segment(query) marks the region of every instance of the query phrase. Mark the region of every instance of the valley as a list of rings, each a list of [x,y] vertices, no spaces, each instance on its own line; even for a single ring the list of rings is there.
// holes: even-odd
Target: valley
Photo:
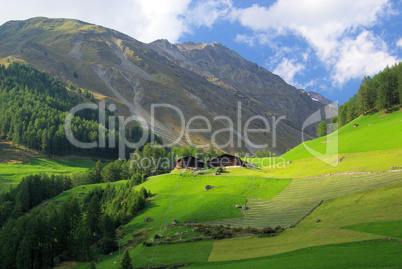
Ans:
[[[118,31],[78,20],[37,17],[26,20],[5,22],[0,29],[0,269],[57,268],[297,268],[402,268],[402,202],[402,62],[384,69],[372,77],[365,76],[356,94],[340,106],[316,92],[301,90],[219,42],[205,43],[185,42],[172,44],[166,38],[144,43]]]
[[[196,268],[223,268],[278,267],[282,265],[294,268],[313,268],[325,266],[332,268],[373,265],[377,268],[397,267],[402,263],[399,257],[401,236],[399,232],[401,207],[400,196],[402,185],[402,171],[391,168],[389,162],[396,167],[400,166],[401,153],[398,139],[392,139],[393,132],[386,132],[390,136],[384,138],[387,142],[387,150],[378,150],[377,145],[368,146],[362,143],[355,147],[347,145],[352,132],[364,132],[372,126],[363,126],[362,121],[374,122],[378,119],[384,119],[376,124],[379,129],[390,126],[389,122],[400,122],[402,112],[395,112],[384,117],[377,113],[358,119],[361,129],[350,128],[354,121],[339,130],[339,140],[344,158],[337,167],[319,168],[319,160],[307,157],[303,160],[300,147],[284,155],[285,161],[294,160],[283,168],[266,167],[260,168],[228,168],[220,175],[211,174],[199,175],[190,170],[182,169],[169,174],[151,177],[133,189],[139,190],[143,187],[152,193],[143,210],[120,228],[118,244],[128,251],[136,267],[163,266],[170,264],[189,265]],[[232,228],[241,227],[261,228],[282,226],[285,230],[276,236],[268,237],[251,236],[222,239],[208,239],[200,241],[183,243],[165,244],[146,246],[141,241],[151,242],[156,234],[174,237],[173,233],[186,232],[189,239],[201,236],[190,226],[191,223]],[[81,197],[99,187],[106,188],[111,182],[76,187],[53,198],[48,202],[62,203],[70,197]],[[119,268],[119,251],[115,250],[111,255],[97,255],[96,268]],[[320,146],[323,137],[310,142],[311,147]],[[128,183],[124,180],[113,183],[117,188]],[[77,268],[89,268],[89,263],[79,263]],[[206,192],[203,187],[208,184],[215,187]],[[237,209],[235,205],[247,205],[247,209]],[[317,258],[323,255],[329,256],[325,261]],[[178,223],[171,226],[172,219],[177,219]],[[365,258],[368,252],[376,257]],[[152,218],[151,222],[143,222],[147,218]],[[373,163],[377,158],[378,164]]]

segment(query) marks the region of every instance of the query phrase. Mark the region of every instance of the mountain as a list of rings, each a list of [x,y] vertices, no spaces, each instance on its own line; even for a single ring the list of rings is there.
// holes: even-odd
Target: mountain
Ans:
[[[269,149],[276,153],[282,153],[301,142],[301,130],[304,120],[314,112],[323,107],[321,103],[313,101],[309,94],[298,90],[270,72],[254,63],[247,61],[236,52],[216,42],[210,44],[189,42],[181,44],[171,44],[166,40],[157,40],[147,45],[117,31],[80,21],[69,19],[52,19],[40,17],[21,21],[11,21],[0,26],[0,62],[7,60],[26,62],[68,83],[94,92],[97,100],[115,104],[117,114],[127,116],[135,114],[140,124],[152,126],[157,134],[161,136],[166,144],[180,137],[182,124],[188,124],[191,117],[200,116],[191,123],[191,128],[201,129],[209,127],[203,119],[208,119],[211,125],[211,132],[189,133],[190,142],[197,144],[209,144],[214,130],[219,132],[214,137],[223,150],[230,152],[241,150],[255,152],[255,147],[242,136],[241,144],[237,139],[238,130],[237,119],[240,111],[242,126],[253,116],[261,116],[269,118],[270,130],[262,131],[266,124],[260,119],[252,120],[249,128],[260,129],[261,133],[250,133],[250,142],[257,144],[268,144]],[[174,109],[165,107],[156,109],[152,122],[152,104],[169,104],[178,108],[183,112],[184,123]],[[275,133],[272,117],[286,116],[278,122]],[[315,132],[314,125],[304,131],[313,136]],[[235,136],[233,144],[228,144],[231,133]],[[183,134],[180,144],[189,143]],[[241,111],[236,105],[241,101]]]
[[[320,94],[316,92],[312,91],[309,91],[307,92],[309,96],[310,96],[313,101],[319,102],[323,104],[328,105],[333,103],[332,101],[326,98]]]

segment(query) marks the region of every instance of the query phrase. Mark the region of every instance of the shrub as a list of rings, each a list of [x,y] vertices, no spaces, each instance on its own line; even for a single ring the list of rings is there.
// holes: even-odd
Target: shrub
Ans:
[[[223,230],[218,230],[218,231],[212,234],[212,237],[215,239],[223,239],[225,238],[225,234],[224,234]]]
[[[248,226],[245,230],[249,233],[255,234],[259,232],[258,229]]]
[[[270,234],[275,233],[275,230],[270,227],[266,227],[266,228],[261,229],[261,233],[264,234]]]
[[[218,172],[216,173],[223,173],[224,169],[223,167],[218,167],[216,171]]]
[[[232,229],[234,230],[233,231],[237,233],[241,232],[243,229],[243,227],[236,227]]]
[[[278,227],[275,227],[275,232],[278,233],[282,232],[282,231],[285,229],[280,226],[276,226]]]

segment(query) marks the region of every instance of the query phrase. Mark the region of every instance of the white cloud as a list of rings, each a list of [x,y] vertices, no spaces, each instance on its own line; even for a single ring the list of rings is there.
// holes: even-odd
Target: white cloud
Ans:
[[[307,51],[303,53],[302,52],[303,61],[305,61],[306,62],[309,58],[310,54],[311,53]]]
[[[255,46],[255,38],[244,34],[237,34],[235,38],[235,41],[242,43],[248,44],[251,47]]]
[[[54,18],[73,18],[108,27],[122,32],[144,42],[150,42],[162,38],[168,39],[170,42],[175,43],[185,34],[191,32],[191,27],[207,26],[211,27],[213,23],[229,11],[231,4],[231,0],[210,0],[206,2],[198,2],[191,8],[192,0],[121,0],[117,2],[113,2],[104,0],[88,0],[84,1],[80,0],[61,1],[43,0],[22,0],[16,1],[0,0],[0,5],[8,12],[4,12],[0,18],[0,24],[10,20],[24,20],[33,17],[42,16]]]
[[[209,0],[207,1],[201,1],[196,3],[194,7],[190,9],[186,16],[186,21],[197,26],[205,26],[210,27],[218,20],[225,20],[231,9],[232,5],[231,0]]]
[[[390,66],[397,62],[397,59],[387,53],[387,46],[380,38],[376,37],[371,33],[367,31],[363,31],[356,39],[347,38],[342,41],[339,50],[339,57],[337,62],[334,67],[332,78],[335,83],[341,85],[346,81],[352,78],[358,77],[362,77],[367,74],[371,75],[376,73],[384,68],[388,65]]]
[[[268,46],[277,48],[277,46],[272,41],[270,37],[266,34],[257,34],[251,35],[241,34],[237,34],[235,38],[235,41],[242,43],[248,44],[251,47],[255,46],[257,44],[264,45],[268,45]]]
[[[318,57],[332,73],[333,82],[340,84],[352,78],[360,77],[365,74],[373,74],[379,71],[388,63],[396,59],[389,55],[387,47],[382,45],[381,39],[372,35],[367,35],[366,29],[376,24],[381,16],[393,13],[388,0],[328,0],[324,1],[318,0],[279,0],[269,7],[263,7],[256,4],[248,8],[242,9],[234,9],[231,15],[231,21],[238,21],[244,26],[253,30],[255,34],[261,34],[268,33],[272,36],[274,32],[278,36],[285,36],[289,34],[303,38],[315,52]],[[301,56],[305,62],[309,59],[310,54],[305,53]]]
[[[189,31],[184,18],[179,16],[186,12],[191,0],[166,0],[162,1],[158,0],[136,0],[134,5],[135,9],[132,9],[133,19],[125,21],[130,22],[136,22],[132,24],[132,31],[134,37],[146,42],[150,42],[160,38],[165,38],[172,42],[176,42],[182,34]],[[141,14],[141,20],[135,19],[136,14]]]
[[[294,81],[294,76],[301,71],[305,69],[304,65],[300,63],[296,63],[296,59],[290,59],[284,58],[281,63],[277,65],[277,66],[273,71],[273,73],[278,75],[283,78],[286,82],[292,85],[295,85]]]
[[[402,48],[402,38],[401,38],[397,41],[396,45],[397,43],[397,47],[398,46]]]

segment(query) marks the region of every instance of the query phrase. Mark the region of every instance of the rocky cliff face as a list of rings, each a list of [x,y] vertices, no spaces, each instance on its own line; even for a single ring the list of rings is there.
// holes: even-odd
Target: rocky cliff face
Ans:
[[[239,54],[216,42],[210,44],[189,42],[182,44],[171,44],[165,40],[158,40],[149,44],[142,43],[117,31],[75,20],[61,19],[34,18],[24,21],[12,21],[0,26],[0,58],[12,57],[12,59],[26,62],[80,88],[86,88],[99,94],[97,98],[115,104],[119,115],[136,115],[142,124],[154,127],[167,144],[179,137],[183,122],[174,109],[164,108],[157,109],[152,122],[152,104],[169,104],[178,108],[184,113],[185,125],[192,116],[203,116],[211,122],[211,132],[188,135],[194,144],[209,144],[213,131],[222,130],[214,137],[225,151],[255,151],[253,145],[235,137],[236,144],[226,146],[231,134],[238,135],[237,120],[240,111],[243,124],[252,116],[262,116],[270,119],[271,131],[249,134],[253,143],[266,144],[273,152],[281,153],[301,142],[301,125],[307,117],[320,108],[322,104],[313,101],[309,95],[285,83],[282,79],[263,68],[242,58]],[[287,116],[278,123],[275,144],[273,140],[272,117]],[[265,129],[263,120],[253,120],[249,128]],[[197,119],[192,123],[191,128],[207,128],[205,121]],[[188,143],[187,139],[180,139],[182,144]],[[235,128],[228,130],[231,124],[231,119]],[[241,112],[236,106],[241,101]]]
[[[248,101],[258,101],[263,107],[257,106],[256,108],[272,112],[278,115],[284,116],[300,125],[311,112],[319,109],[322,105],[313,102],[311,97],[306,92],[302,92],[285,82],[278,76],[261,67],[256,64],[246,60],[237,53],[216,42],[211,44],[187,42],[187,43],[173,45],[164,40],[158,40],[150,44],[162,54],[181,66],[190,70],[204,77],[214,84],[225,88],[232,91],[240,97],[243,96],[247,97]]]

